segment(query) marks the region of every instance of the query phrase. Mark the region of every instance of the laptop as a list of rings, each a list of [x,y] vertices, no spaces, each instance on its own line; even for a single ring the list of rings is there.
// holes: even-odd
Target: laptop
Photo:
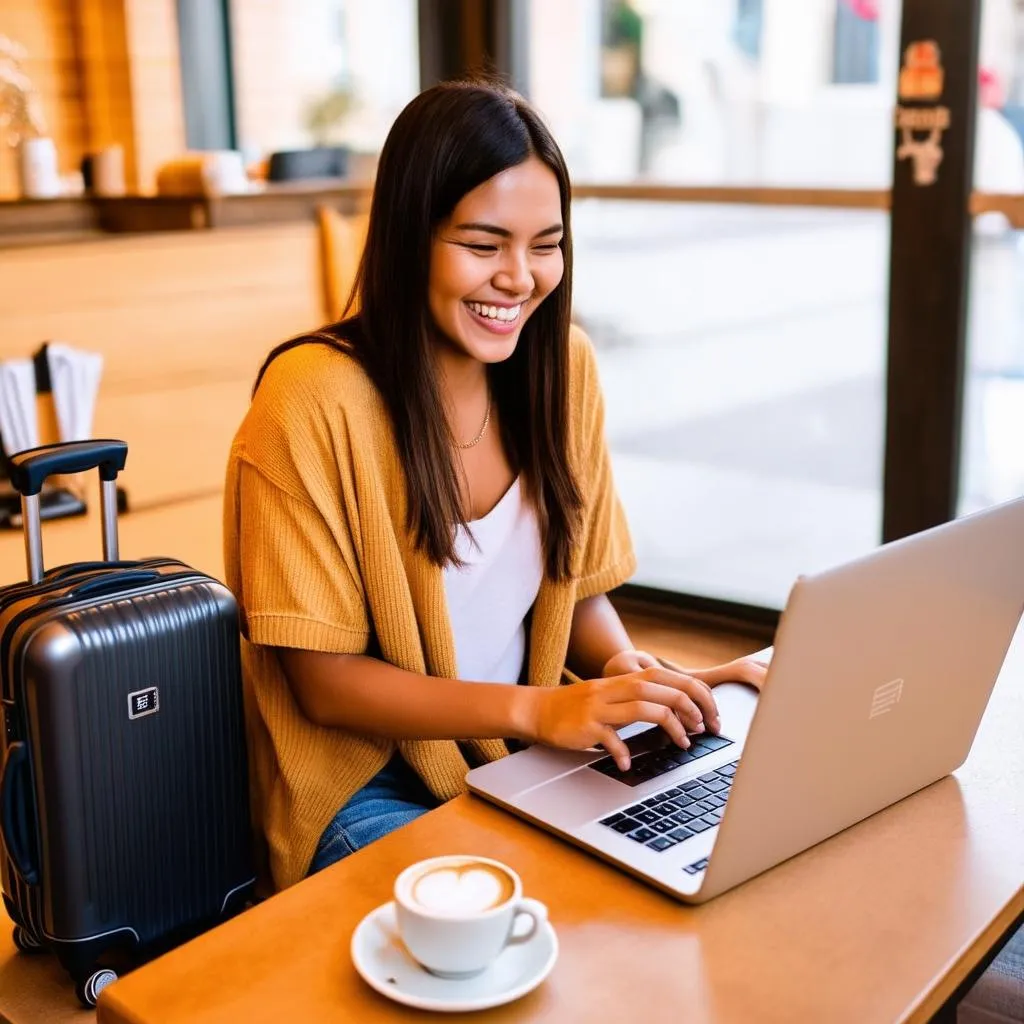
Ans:
[[[693,735],[689,751],[676,746],[660,728],[639,724],[620,731],[632,753],[631,768],[623,774],[601,748],[575,752],[536,745],[468,772],[470,791],[570,841],[685,902],[699,904],[755,876],[947,775],[964,762],[1024,608],[1024,497],[883,546],[848,564],[796,580],[780,620],[762,694],[738,683],[715,687],[721,720],[720,735]]]

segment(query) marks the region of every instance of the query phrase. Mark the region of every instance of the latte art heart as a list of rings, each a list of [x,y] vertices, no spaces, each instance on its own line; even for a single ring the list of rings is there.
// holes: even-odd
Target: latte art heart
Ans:
[[[412,888],[413,899],[426,910],[436,913],[456,915],[485,911],[504,903],[511,894],[510,879],[483,865],[468,865],[464,867],[446,867],[427,872],[415,881]]]

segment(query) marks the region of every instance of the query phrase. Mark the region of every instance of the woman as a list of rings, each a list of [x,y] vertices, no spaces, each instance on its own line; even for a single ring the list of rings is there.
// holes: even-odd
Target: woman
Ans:
[[[634,559],[604,446],[602,400],[591,346],[570,323],[572,249],[569,230],[569,181],[561,153],[537,114],[516,94],[492,84],[448,83],[421,93],[397,118],[381,153],[365,249],[354,296],[359,314],[275,349],[260,374],[251,408],[231,449],[224,519],[228,580],[240,603],[255,812],[268,846],[273,882],[284,888],[465,790],[466,768],[507,754],[506,739],[576,749],[602,744],[625,769],[630,755],[615,729],[635,721],[657,722],[683,747],[690,733],[719,727],[709,684],[728,678],[759,683],[764,669],[748,660],[689,675],[670,671],[634,647],[605,594],[633,574]],[[566,663],[583,678],[560,687]]]

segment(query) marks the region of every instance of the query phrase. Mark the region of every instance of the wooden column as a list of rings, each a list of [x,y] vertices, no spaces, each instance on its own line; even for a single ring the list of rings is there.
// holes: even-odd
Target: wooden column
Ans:
[[[131,73],[131,91],[134,125],[133,143],[138,187],[143,192],[154,190],[156,169],[167,160],[181,155],[187,149],[175,0],[121,0],[125,13],[127,51]]]
[[[181,154],[186,148],[176,17],[174,0],[75,0],[80,70],[89,150],[117,143],[124,146],[127,184],[130,192],[152,192],[157,168],[164,161]]]
[[[55,141],[60,170],[64,174],[78,166],[86,145],[86,128],[83,117],[80,75],[76,47],[74,0],[1,0],[0,5],[0,32],[22,46],[27,52],[24,69],[36,90],[45,120],[46,133]],[[14,153],[0,132],[0,199],[16,198],[19,190]]]
[[[134,146],[135,122],[132,98],[131,66],[126,32],[124,3],[120,0],[75,0],[83,103],[88,152],[120,143],[124,150],[126,182],[129,192],[137,191],[138,172]]]
[[[971,234],[970,210],[977,96],[980,0],[903,0],[892,203],[887,399],[883,539],[889,541],[952,519],[957,510]]]
[[[421,87],[425,89],[443,80],[475,73],[485,72],[502,76],[511,82],[515,78],[513,66],[514,6],[507,0],[419,0],[418,11],[420,38]]]

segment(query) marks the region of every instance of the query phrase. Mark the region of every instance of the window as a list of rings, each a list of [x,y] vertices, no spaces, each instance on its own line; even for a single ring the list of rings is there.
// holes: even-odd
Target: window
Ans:
[[[738,0],[733,36],[738,48],[752,58],[757,58],[760,54],[763,11],[763,0]]]
[[[235,149],[235,138],[231,97],[230,48],[226,9],[223,3],[206,0],[177,0],[182,92],[188,148],[194,150]]]
[[[879,40],[878,25],[879,11],[878,0],[837,0],[834,36],[833,81],[837,84],[869,84],[878,82],[878,50]]]
[[[615,475],[639,556],[635,584],[756,606],[780,608],[796,574],[826,568],[872,549],[880,539],[884,413],[888,215],[881,212],[582,199],[574,202],[574,317],[595,343],[606,403],[606,429]]]
[[[527,4],[527,93],[548,116],[576,179],[589,182],[642,180],[682,184],[718,184],[847,188],[887,188],[892,178],[892,110],[898,61],[900,0],[832,0],[768,4],[760,0],[564,0],[521,0]],[[858,82],[855,90],[836,82]]]
[[[971,271],[960,478],[959,513],[965,514],[1024,494],[1024,315],[1024,232],[1014,229],[1000,214],[991,214],[975,220]],[[1023,0],[983,0],[979,60],[979,102],[975,155],[974,181],[977,191],[1016,194],[1024,193],[1024,8]]]
[[[640,201],[593,197],[574,202],[574,316],[595,342],[606,398],[606,426],[616,476],[639,555],[635,584],[768,608],[781,608],[794,576],[846,560],[877,546],[881,535],[889,221],[884,211]],[[858,41],[835,26],[835,1],[782,3],[742,0],[529,0],[527,93],[548,117],[577,184],[631,183],[888,188],[892,173],[892,107],[898,63],[899,0],[886,0],[871,27],[876,73],[854,89],[835,87],[832,58]]]
[[[238,141],[249,159],[278,151],[320,145],[342,145],[355,154],[376,155],[395,117],[419,89],[417,0],[231,0],[231,20]]]

